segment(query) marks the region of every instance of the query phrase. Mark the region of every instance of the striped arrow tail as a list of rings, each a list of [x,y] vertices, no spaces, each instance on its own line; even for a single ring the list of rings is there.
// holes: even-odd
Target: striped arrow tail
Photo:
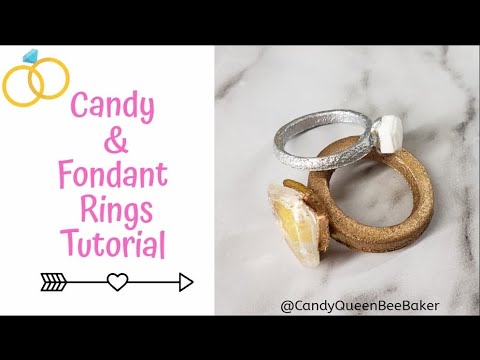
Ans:
[[[44,283],[41,289],[41,291],[63,291],[67,283],[67,281],[62,273],[41,273]]]

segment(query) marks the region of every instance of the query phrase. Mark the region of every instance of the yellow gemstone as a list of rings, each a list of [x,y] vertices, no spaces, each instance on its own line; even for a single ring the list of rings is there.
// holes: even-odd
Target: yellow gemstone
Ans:
[[[319,265],[320,259],[319,247],[320,237],[320,228],[317,215],[313,209],[304,202],[304,194],[299,191],[282,185],[271,184],[268,189],[268,193],[271,205],[276,218],[285,238],[291,249],[302,264],[308,267],[315,267]]]

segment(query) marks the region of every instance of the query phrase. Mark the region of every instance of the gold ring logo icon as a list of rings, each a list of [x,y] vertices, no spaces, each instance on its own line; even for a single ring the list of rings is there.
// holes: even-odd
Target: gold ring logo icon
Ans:
[[[64,63],[55,58],[43,58],[37,61],[36,57],[37,51],[33,50],[24,56],[24,61],[33,63],[30,65],[19,65],[14,67],[7,72],[3,80],[2,87],[3,92],[7,100],[13,105],[19,107],[28,107],[33,105],[41,99],[49,100],[58,98],[65,93],[69,85],[70,79],[70,75],[68,69]],[[56,93],[48,95],[49,94],[44,94],[45,85],[43,77],[37,69],[39,65],[48,62],[52,62],[60,66],[64,72],[65,76],[65,83],[61,90]],[[20,102],[13,99],[7,91],[7,83],[11,75],[20,70],[28,70],[28,85],[30,89],[35,96],[33,100],[26,102]],[[34,74],[38,80],[39,86],[38,90],[33,83],[33,76]],[[26,57],[29,55],[30,53],[30,57]],[[33,51],[33,56],[31,55]]]

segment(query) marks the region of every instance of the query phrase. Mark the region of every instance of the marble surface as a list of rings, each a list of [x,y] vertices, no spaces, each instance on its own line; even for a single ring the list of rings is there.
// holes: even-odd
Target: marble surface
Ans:
[[[336,314],[479,314],[479,47],[338,47],[216,47],[216,126],[216,180],[216,314],[281,314],[280,304],[285,300],[321,303],[325,300],[364,303],[379,301],[396,302],[406,300],[439,303],[438,311],[332,311]],[[276,225],[268,203],[266,191],[269,183],[280,183],[287,177],[306,183],[307,172],[290,168],[280,163],[273,155],[272,146],[273,137],[278,128],[292,119],[311,112],[340,108],[360,111],[373,119],[386,114],[395,114],[403,119],[404,146],[423,163],[430,175],[435,193],[435,212],[431,224],[417,242],[403,249],[390,253],[372,254],[353,251],[332,240],[328,253],[321,260],[320,267],[312,270],[301,266],[289,249]],[[331,187],[333,195],[342,210],[355,219],[370,225],[384,226],[399,223],[408,216],[412,207],[412,198],[408,187],[401,176],[386,166],[361,160],[354,165],[337,170],[332,179]],[[332,125],[308,132],[290,142],[286,149],[299,155],[313,156],[335,139],[363,132],[361,128],[345,125]],[[322,311],[292,311],[299,315],[326,314]]]

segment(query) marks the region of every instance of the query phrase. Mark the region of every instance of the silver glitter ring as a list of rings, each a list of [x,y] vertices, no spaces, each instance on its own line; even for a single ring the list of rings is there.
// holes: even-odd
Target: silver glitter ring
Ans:
[[[398,117],[391,115],[384,116],[378,119],[373,123],[368,117],[358,112],[347,110],[333,110],[313,113],[303,116],[292,121],[281,127],[274,136],[274,153],[281,162],[294,168],[306,170],[331,170],[351,164],[361,159],[369,153],[374,145],[381,153],[392,153],[401,149],[403,137],[403,129],[401,121]],[[342,151],[328,156],[320,157],[302,157],[293,155],[285,151],[285,146],[290,139],[304,132],[322,125],[334,124],[335,123],[347,123],[361,125],[365,130],[354,145]]]

